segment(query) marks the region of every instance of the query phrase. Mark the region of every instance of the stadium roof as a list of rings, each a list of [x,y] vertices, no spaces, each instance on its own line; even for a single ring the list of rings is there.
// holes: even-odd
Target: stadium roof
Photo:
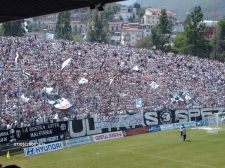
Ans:
[[[48,14],[55,13],[62,11],[70,10],[79,8],[88,7],[95,4],[102,4],[120,1],[124,1],[122,0],[1,0],[0,5],[0,22],[4,22],[14,20],[22,19],[37,16]]]

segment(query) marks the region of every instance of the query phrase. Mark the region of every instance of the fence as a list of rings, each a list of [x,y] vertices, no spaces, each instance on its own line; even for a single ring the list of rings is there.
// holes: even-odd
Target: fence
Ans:
[[[91,118],[78,119],[70,121],[65,121],[61,122],[44,124],[28,127],[20,128],[16,128],[9,130],[4,130],[0,131],[0,137],[1,153],[5,153],[6,150],[12,149],[16,146],[20,146],[17,149],[21,150],[23,146],[26,157],[29,156],[50,151],[61,149],[65,147],[69,147],[87,143],[95,142],[128,136],[142,133],[160,131],[179,128],[182,122],[188,127],[191,127],[202,123],[205,124],[204,120],[208,117],[212,116],[214,113],[225,112],[225,107],[219,107],[217,108],[204,108],[180,110],[168,110],[168,109],[157,111],[153,111],[145,110],[141,112],[124,115],[110,116],[102,116]]]

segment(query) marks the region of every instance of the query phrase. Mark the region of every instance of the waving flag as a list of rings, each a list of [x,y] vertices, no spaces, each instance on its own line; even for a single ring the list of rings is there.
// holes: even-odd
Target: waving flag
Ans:
[[[137,66],[136,66],[132,69],[135,71],[139,71],[139,67]]]
[[[63,109],[67,109],[71,107],[72,105],[67,99],[62,97],[57,94],[51,94],[47,95],[47,102],[52,105],[54,105],[55,108],[63,110]]]
[[[149,85],[153,88],[151,89],[156,89],[160,86],[155,82],[154,81]]]
[[[27,103],[30,99],[26,97],[23,95],[21,95],[21,100],[25,103]]]
[[[44,87],[42,90],[47,93],[50,94],[53,90],[53,88],[51,87]]]
[[[19,56],[18,52],[16,52],[15,64],[17,65],[18,64],[18,60]]]
[[[55,108],[63,110],[66,109],[70,108],[72,106],[70,102],[66,99],[64,98],[60,98],[62,99],[58,99],[56,104],[55,105],[54,104]]]
[[[87,79],[83,77],[79,80],[79,82],[77,83],[82,84],[88,83],[88,79]]]
[[[73,58],[68,58],[67,60],[63,62],[61,69],[61,71],[69,64],[72,59]]]

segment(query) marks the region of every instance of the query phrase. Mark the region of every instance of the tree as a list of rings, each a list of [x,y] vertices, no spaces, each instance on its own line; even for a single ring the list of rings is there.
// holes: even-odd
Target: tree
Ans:
[[[140,4],[138,3],[134,3],[134,6],[132,6],[136,9],[137,13],[137,16],[140,18],[142,18],[145,12],[145,8],[142,8]]]
[[[55,38],[58,39],[62,39],[71,40],[73,39],[72,35],[71,20],[71,13],[67,11],[65,12],[60,12],[58,15],[56,26],[55,34]]]
[[[177,34],[177,35],[174,41],[174,48],[175,52],[182,53],[183,54],[187,54],[186,47],[186,38],[185,33],[181,33]]]
[[[4,29],[2,23],[0,26],[0,36],[4,35]]]
[[[4,35],[7,36],[23,36],[25,33],[24,25],[22,24],[24,24],[24,20],[15,20],[17,21],[12,21],[4,23],[3,22]]]
[[[213,38],[212,39],[212,43],[213,51],[211,55],[211,58],[214,59],[225,62],[225,19],[223,20],[221,20],[218,25],[217,30],[216,30]]]
[[[198,6],[193,9],[193,11],[188,15],[187,16],[185,22],[184,31],[185,29],[186,42],[185,46],[186,46],[187,53],[193,55],[197,55],[197,56],[206,58],[209,56],[210,50],[209,41],[206,40],[204,36],[205,29],[205,25],[202,23],[203,19],[203,14],[200,6]]]
[[[114,15],[118,12],[120,11],[121,7],[121,5],[116,3],[112,3],[110,4],[106,4],[104,8],[104,12],[103,10],[105,17],[105,19],[108,21],[112,21],[114,19]]]
[[[107,24],[105,18],[104,13],[96,10],[93,10],[92,12],[90,21],[88,25],[87,36],[87,41],[93,42],[97,42],[102,43],[100,42],[108,43],[109,41],[109,33]]]
[[[152,29],[151,34],[151,40],[154,47],[155,45],[155,49],[159,49],[160,43],[160,33],[158,29],[158,27],[156,27]]]
[[[159,24],[152,30],[152,34],[151,36],[153,45],[158,49],[165,51],[169,51],[170,49],[169,40],[172,28],[172,24],[169,19],[168,19],[166,10],[164,9],[162,9],[161,12],[159,19]]]
[[[152,46],[151,38],[149,37],[145,37],[141,39],[136,43],[135,47],[138,48],[143,48],[150,49]]]

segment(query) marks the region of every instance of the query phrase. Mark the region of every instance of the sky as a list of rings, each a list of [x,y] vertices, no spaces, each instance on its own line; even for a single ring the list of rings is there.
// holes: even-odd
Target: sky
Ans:
[[[134,4],[137,0],[125,0],[127,1],[118,2],[124,5],[130,5]]]

